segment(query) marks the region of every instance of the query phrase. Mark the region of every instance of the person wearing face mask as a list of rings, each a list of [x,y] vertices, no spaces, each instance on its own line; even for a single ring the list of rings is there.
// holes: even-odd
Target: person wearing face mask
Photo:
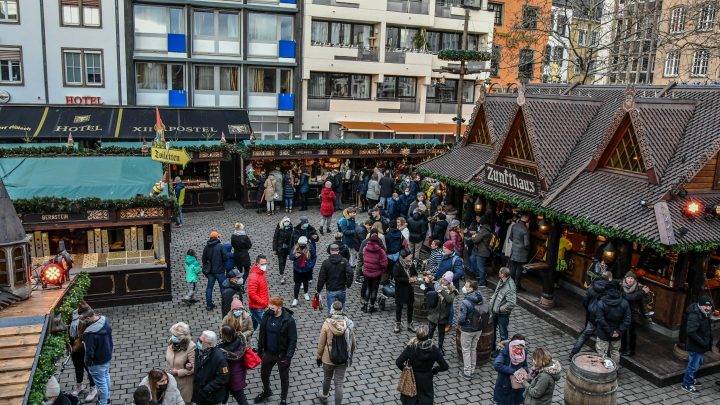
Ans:
[[[478,283],[475,281],[466,281],[462,289],[464,297],[461,303],[458,324],[460,328],[460,346],[462,351],[463,369],[459,374],[466,379],[471,379],[475,370],[477,355],[477,346],[483,330],[487,324],[489,319],[489,308],[479,291],[477,291]]]
[[[447,331],[446,326],[449,326],[451,320],[450,316],[453,311],[453,304],[455,297],[459,294],[453,285],[453,276],[452,272],[448,271],[434,284],[434,288],[425,290],[426,296],[436,294],[436,298],[426,298],[427,301],[436,303],[433,307],[428,310],[427,318],[430,326],[429,334],[431,339],[436,329],[438,330],[438,344],[444,356],[444,339]],[[426,279],[426,284],[431,284],[431,280],[428,276]]]
[[[287,398],[289,387],[289,368],[296,349],[297,341],[297,330],[293,312],[283,306],[283,297],[275,296],[270,299],[270,304],[261,321],[259,330],[258,343],[258,354],[262,357],[261,372],[261,378],[263,390],[254,400],[254,404],[264,402],[273,395],[270,386],[270,374],[273,368],[278,365],[281,386],[280,405],[287,405]]]
[[[274,232],[272,248],[278,259],[278,268],[281,279],[280,283],[285,285],[286,279],[284,275],[288,255],[292,246],[293,228],[291,221],[288,217],[284,217],[278,224]]]
[[[355,266],[357,262],[358,250],[360,246],[361,240],[359,236],[358,227],[356,221],[356,216],[357,212],[355,207],[349,207],[343,211],[343,215],[337,223],[338,229],[343,235],[343,242],[351,251],[350,265]]]
[[[180,322],[173,325],[170,329],[170,336],[165,354],[166,364],[166,368],[170,374],[174,377],[178,389],[185,403],[190,404],[192,400],[193,388],[193,377],[195,361],[195,342],[192,341],[188,324]]]
[[[418,209],[421,205],[424,206],[425,204],[425,195],[424,193],[420,191],[415,194],[415,199],[410,205],[408,209],[407,214],[408,219],[412,216],[413,212]]]
[[[298,225],[294,226],[291,243],[291,247],[296,245],[299,239],[304,236],[309,240],[311,240],[316,243],[319,241],[318,231],[310,224],[307,216],[300,216]]]
[[[225,316],[223,319],[223,325],[228,325],[232,327],[238,335],[243,335],[248,342],[250,342],[254,330],[251,316],[245,309],[243,303],[238,297],[234,297],[232,302],[230,311]]]
[[[309,284],[312,279],[313,270],[317,259],[315,242],[303,236],[301,236],[290,255],[290,259],[293,263],[294,298],[291,305],[293,307],[297,306],[299,293],[301,286],[304,292],[304,297],[306,301],[310,301],[309,290]]]
[[[257,256],[255,263],[251,268],[247,283],[248,305],[252,318],[253,328],[257,329],[261,319],[268,305],[269,299],[269,287],[266,275],[268,260],[263,254]]]
[[[387,199],[386,206],[386,211],[388,218],[391,223],[397,219],[400,214],[399,197],[398,193],[393,192],[390,198]]]
[[[246,369],[243,360],[248,340],[241,334],[237,334],[235,329],[229,325],[223,325],[220,335],[221,339],[220,348],[225,355],[227,360],[230,374],[228,388],[223,403],[226,404],[231,394],[239,405],[248,405],[244,390],[246,386]]]
[[[212,331],[207,330],[202,332],[196,344],[195,360],[195,367],[192,402],[198,405],[214,405],[220,403],[225,399],[227,387],[230,378],[229,369],[226,357],[222,350],[218,347],[218,338],[216,333]]]
[[[162,370],[156,369],[152,369],[142,380],[139,385],[148,387],[151,395],[151,400],[163,405],[184,405],[185,402],[176,384],[175,378]]]
[[[249,252],[252,246],[252,243],[246,232],[245,226],[241,223],[235,223],[234,227],[235,229],[231,237],[231,242],[234,254],[233,255],[236,268],[241,271],[243,277],[243,281],[246,282],[249,275],[249,271],[251,264]]]
[[[713,340],[710,316],[712,314],[713,304],[710,296],[702,295],[696,303],[691,304],[686,311],[686,336],[685,349],[688,353],[688,362],[682,383],[681,388],[686,391],[692,393],[698,392],[695,379],[696,373],[702,365],[704,353],[712,350],[712,344]]]
[[[399,217],[407,217],[411,205],[415,199],[415,196],[411,192],[410,188],[407,185],[404,189],[404,193],[399,197],[399,207],[398,205],[399,213]]]
[[[443,244],[443,256],[434,274],[435,279],[440,279],[447,272],[451,272],[453,276],[452,284],[459,290],[459,282],[464,274],[464,268],[463,259],[457,255],[455,243],[449,240]]]
[[[232,269],[228,274],[228,278],[224,281],[223,286],[224,288],[221,294],[221,316],[223,316],[230,311],[231,304],[236,297],[241,299],[244,293],[244,288],[243,279],[238,269]]]
[[[416,332],[413,323],[414,295],[413,287],[410,285],[416,281],[418,273],[413,258],[412,252],[404,248],[400,253],[400,257],[398,261],[392,269],[395,282],[395,303],[396,307],[395,314],[396,325],[395,323],[394,333],[399,333],[402,328],[402,312],[403,306],[407,306],[407,330],[411,332]]]

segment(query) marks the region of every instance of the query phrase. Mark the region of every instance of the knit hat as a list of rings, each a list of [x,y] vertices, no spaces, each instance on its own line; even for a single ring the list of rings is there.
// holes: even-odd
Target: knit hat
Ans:
[[[453,250],[455,249],[455,245],[453,241],[452,240],[448,240],[443,244],[443,248],[445,248],[449,250]]]
[[[55,398],[59,396],[60,392],[60,386],[55,376],[51,376],[49,380],[47,381],[45,393],[46,398]]]
[[[637,280],[637,278],[636,274],[632,271],[628,271],[625,275],[625,278],[631,277],[632,278],[636,280]]]
[[[452,271],[448,271],[444,273],[442,277],[446,282],[451,283],[453,282],[453,279],[454,275]]]
[[[701,306],[713,306],[712,302],[709,296],[705,295],[702,295],[698,300],[698,305]]]
[[[301,245],[306,245],[308,244],[308,240],[307,237],[303,236],[300,236],[298,239],[298,244]]]
[[[227,273],[227,278],[237,278],[241,276],[241,274],[239,270],[235,268],[234,268]]]
[[[307,216],[300,216],[300,218],[299,219],[301,224],[308,223],[309,221]]]
[[[233,310],[243,309],[243,304],[241,300],[236,296],[233,296],[233,298],[231,304],[231,310],[235,311]]]
[[[219,239],[220,237],[220,233],[216,230],[212,230],[209,235],[210,238],[213,239]]]
[[[460,226],[460,221],[456,219],[454,219],[449,223],[449,227],[451,228],[455,228]]]
[[[333,243],[334,244],[330,244],[328,249],[332,252],[339,252],[339,246],[337,244]]]

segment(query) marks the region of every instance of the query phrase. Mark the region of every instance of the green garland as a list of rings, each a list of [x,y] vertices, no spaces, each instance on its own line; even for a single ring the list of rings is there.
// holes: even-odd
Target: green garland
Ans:
[[[493,59],[493,56],[491,52],[487,52],[471,50],[464,50],[444,49],[438,53],[438,57],[440,60],[453,61],[488,61]]]
[[[4,149],[5,148],[0,148],[0,158],[9,157],[41,157],[74,156],[80,152],[70,147],[54,146],[44,147],[39,145],[32,147],[16,147]]]
[[[621,239],[647,246],[659,252],[666,252],[669,247],[658,242],[658,241],[617,228],[604,226],[593,222],[588,219],[569,215],[544,207],[540,207],[537,202],[500,192],[486,190],[475,184],[460,181],[450,177],[438,174],[427,169],[421,168],[417,170],[422,175],[434,178],[451,186],[463,189],[473,194],[482,196],[489,199],[504,202],[517,207],[523,211],[531,212],[537,215],[542,215],[547,219],[566,224],[576,229],[598,235],[602,235],[614,239]],[[720,246],[719,242],[709,244],[681,244],[672,246],[672,250],[679,252],[691,251],[706,251],[709,246]]]
[[[74,200],[60,197],[37,197],[29,199],[20,199],[12,201],[18,213],[25,214],[77,213],[83,213],[89,210],[116,210],[134,208],[164,207],[176,211],[176,200],[166,196],[138,196],[128,199],[105,200],[93,197]]]
[[[63,331],[55,334],[50,334],[43,343],[39,358],[31,384],[28,403],[33,404],[42,404],[44,399],[47,382],[51,376],[53,376],[56,370],[56,361],[64,355],[67,344],[69,340],[67,331]],[[79,302],[84,299],[90,284],[90,277],[85,271],[76,276],[72,286],[63,299],[61,304],[54,310],[61,315],[63,322],[70,323],[72,311],[76,309]]]
[[[351,141],[344,141],[321,143],[316,143],[312,141],[301,140],[291,143],[269,144],[257,144],[252,146],[246,145],[237,145],[236,151],[245,157],[250,157],[253,150],[287,150],[310,149],[338,149],[342,148],[365,149],[377,149],[379,145],[385,148],[421,148],[440,149],[447,150],[450,146],[441,144],[426,142],[428,143],[411,143],[401,142],[389,144],[383,143],[354,143]]]
[[[7,157],[67,157],[71,156],[76,157],[113,156],[148,156],[149,152],[143,155],[141,146],[123,147],[125,146],[115,146],[101,147],[98,149],[79,149],[58,146],[44,147],[40,144],[36,147],[21,147],[5,149],[0,149],[0,158]],[[216,152],[221,151],[228,154],[236,151],[236,146],[229,144],[219,144],[217,145],[194,145],[183,147],[188,153],[197,152]],[[148,142],[148,149],[151,147]]]

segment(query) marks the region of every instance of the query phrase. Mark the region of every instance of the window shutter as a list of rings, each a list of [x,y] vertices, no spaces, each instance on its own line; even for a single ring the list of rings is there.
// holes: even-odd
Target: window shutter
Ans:
[[[60,0],[61,5],[75,6],[79,6],[80,0]]]
[[[0,47],[0,60],[20,60],[21,58],[21,48],[17,47]]]
[[[83,6],[88,7],[100,7],[100,0],[83,0],[82,2]]]

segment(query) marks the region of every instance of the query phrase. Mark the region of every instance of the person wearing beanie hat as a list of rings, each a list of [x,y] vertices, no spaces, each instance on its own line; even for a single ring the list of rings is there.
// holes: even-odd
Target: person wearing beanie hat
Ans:
[[[706,295],[701,295],[697,302],[690,305],[686,311],[686,336],[685,349],[688,354],[688,362],[686,370],[683,377],[681,388],[686,391],[692,393],[698,392],[695,377],[696,373],[702,365],[704,360],[704,353],[712,350],[713,337],[710,317],[712,313],[713,305],[712,300]]]
[[[299,293],[301,285],[304,291],[304,297],[306,301],[310,301],[309,290],[309,284],[312,279],[313,270],[317,259],[316,250],[316,245],[314,241],[303,235],[298,237],[297,243],[290,254],[289,257],[293,264],[294,298],[291,305],[293,307],[297,306]]]
[[[636,328],[641,322],[643,317],[645,316],[646,300],[647,295],[651,290],[646,286],[639,284],[636,274],[632,271],[628,271],[621,283],[623,297],[628,302],[631,312],[631,321],[627,330],[622,334],[620,351],[623,356],[630,356],[634,355],[636,346]]]
[[[353,272],[347,259],[340,255],[340,246],[336,243],[331,243],[328,248],[329,257],[322,262],[318,277],[316,293],[320,294],[324,288],[327,288],[327,308],[330,312],[333,303],[337,301],[344,305],[346,300],[346,289],[352,285],[353,279]]]
[[[231,309],[231,304],[235,298],[241,298],[244,294],[244,280],[239,270],[237,269],[232,269],[227,275],[228,278],[224,281],[223,286],[224,288],[221,293],[221,316],[226,315]]]
[[[215,283],[217,282],[222,293],[222,286],[226,276],[225,262],[231,259],[220,240],[220,233],[214,229],[209,233],[209,238],[203,250],[201,264],[202,262],[202,271],[208,279],[205,296],[206,300],[206,308],[209,312],[215,308],[212,296]]]
[[[56,398],[60,395],[60,386],[55,376],[51,376],[47,382],[46,386],[45,395],[46,399],[50,400],[54,400]]]
[[[245,225],[241,223],[236,223],[231,238],[231,243],[233,250],[233,256],[236,268],[242,272],[243,281],[246,281],[248,276],[251,265],[251,261],[249,251],[252,247],[252,243],[249,237],[248,237]]]
[[[251,317],[249,313],[245,308],[240,296],[234,296],[230,305],[230,310],[225,315],[223,319],[223,325],[230,325],[238,335],[243,335],[246,339],[249,342],[254,330]]]
[[[283,217],[275,229],[273,237],[272,250],[276,254],[278,261],[278,270],[281,277],[280,284],[285,284],[286,280],[284,274],[288,256],[293,245],[293,236],[294,232],[292,223],[289,217]]]
[[[448,240],[443,244],[443,248],[448,250],[449,251],[454,251],[455,247],[455,245],[453,241],[452,240]]]
[[[307,240],[311,240],[316,243],[320,240],[317,232],[315,228],[310,224],[307,216],[302,216],[299,218],[299,222],[294,228],[292,236],[291,245],[292,246],[296,245],[301,237],[305,237]]]

